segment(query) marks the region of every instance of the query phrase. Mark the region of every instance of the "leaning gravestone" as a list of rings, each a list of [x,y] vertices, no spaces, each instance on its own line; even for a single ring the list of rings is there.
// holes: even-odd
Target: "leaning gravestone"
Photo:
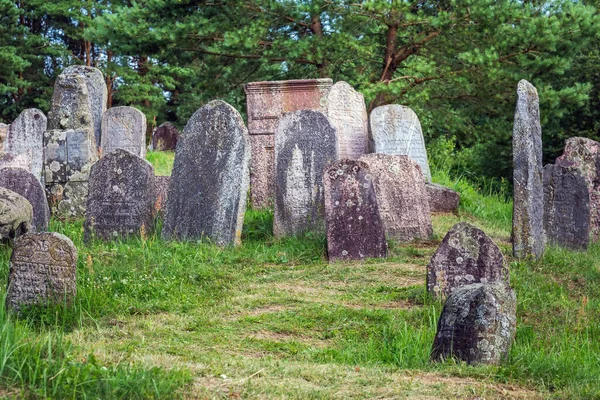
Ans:
[[[89,95],[89,102],[92,113],[94,135],[96,142],[96,147],[99,147],[101,142],[101,131],[102,117],[107,108],[108,93],[106,84],[102,73],[99,69],[92,67],[77,65],[66,67],[62,74],[73,74],[82,76],[85,80]]]
[[[171,151],[175,150],[179,134],[178,130],[175,126],[168,122],[165,122],[158,127],[155,131],[152,136],[152,151]]]
[[[497,245],[481,230],[465,222],[460,222],[452,227],[443,240],[427,266],[427,291],[436,298],[445,298],[458,288],[467,285],[475,283],[486,283],[501,282],[509,285],[509,274],[506,261]]]
[[[43,135],[47,128],[47,118],[39,109],[25,109],[19,116],[10,126],[5,143],[5,152],[16,157],[22,154],[27,154],[30,159],[30,164],[28,169],[40,182],[42,178],[43,160]]]
[[[4,153],[5,145],[5,141],[8,134],[8,132],[10,125],[4,124],[5,123],[0,123],[0,154]]]
[[[27,199],[17,193],[0,186],[0,241],[6,241],[20,236],[32,230],[33,208]]]
[[[61,234],[52,232],[53,233],[31,233],[23,236],[15,241],[10,261],[10,268],[6,301],[7,309],[17,312],[26,306],[41,305],[52,303],[60,305],[70,303],[76,295],[76,274],[77,250],[69,238]]]
[[[275,134],[276,184],[275,189],[274,220],[274,235],[278,237],[295,235],[310,231],[324,231],[324,215],[323,174],[327,166],[337,158],[336,131],[324,114],[318,111],[308,110],[301,110],[285,114],[279,121]]]
[[[382,258],[386,256],[387,246],[383,224],[380,217],[374,187],[372,182],[373,178],[366,164],[362,162],[345,159],[335,163],[326,170],[323,179],[325,203],[325,216],[326,224],[328,257],[329,261],[342,260],[362,260],[366,258]]]
[[[516,332],[516,294],[509,286],[502,283],[487,284],[479,283],[464,286],[455,290],[447,299],[439,319],[431,355],[431,361],[441,361],[452,357],[470,364],[499,364],[508,354]]]
[[[332,125],[336,128],[338,143],[338,159],[357,159],[368,151],[368,117],[363,95],[355,90],[346,82],[341,81],[336,83],[332,86],[328,96],[328,100],[327,115]]]
[[[372,175],[378,202],[379,212],[385,228],[387,238],[400,242],[407,242],[416,239],[429,239],[433,233],[432,223],[429,206],[427,193],[421,169],[410,157],[406,156],[378,154],[366,154],[358,160],[367,163]]]
[[[166,216],[162,233],[163,239],[200,239],[205,237],[219,245],[240,244],[242,227],[246,208],[246,197],[249,186],[250,143],[247,130],[239,113],[230,105],[222,101],[213,101],[200,109],[190,118],[177,145],[174,164],[168,194]]]
[[[586,182],[580,171],[575,168],[549,164],[544,167],[543,175],[544,191],[544,229],[548,242],[568,247],[574,249],[587,249],[590,235],[590,216],[589,195]]]
[[[33,229],[38,232],[42,232],[47,230],[50,216],[50,213],[44,189],[40,182],[36,178],[33,174],[26,170],[21,168],[2,168],[0,171],[0,186],[8,189],[22,196],[28,200],[33,209],[33,216],[32,221]]]
[[[525,80],[518,82],[517,97],[513,134],[513,179],[514,183],[513,206],[513,253],[516,258],[521,259],[530,256],[537,259],[543,255],[545,246],[543,224],[544,198],[542,176],[542,143],[538,93],[535,87]]]
[[[374,153],[394,155],[407,155],[417,162],[421,169],[424,177],[427,182],[431,182],[431,177],[423,134],[420,122],[415,112],[408,107],[394,104],[377,107],[370,113],[370,122],[371,146]]]
[[[102,120],[102,131],[101,146],[102,156],[109,154],[117,149],[124,149],[141,158],[145,158],[146,150],[145,138],[146,126],[146,116],[139,110],[132,107],[123,106],[110,108],[104,114]]]

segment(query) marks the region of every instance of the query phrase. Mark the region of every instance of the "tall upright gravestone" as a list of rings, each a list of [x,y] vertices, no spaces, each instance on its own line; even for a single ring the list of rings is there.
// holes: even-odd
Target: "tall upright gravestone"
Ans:
[[[247,102],[248,128],[252,148],[251,177],[251,202],[253,207],[257,209],[271,206],[275,195],[275,155],[274,150],[275,142],[274,135],[278,122],[282,115],[288,112],[305,109],[316,110],[327,113],[327,99],[332,83],[332,79],[325,79],[258,82],[248,83],[245,87]]]
[[[146,117],[141,111],[135,108],[126,106],[120,107],[112,107],[105,112],[102,119],[102,127],[101,150],[102,156],[109,154],[117,149],[123,149],[141,158],[145,158],[146,152],[145,136],[146,128]]]
[[[200,239],[205,237],[219,245],[241,244],[241,233],[246,207],[246,197],[249,185],[250,144],[247,130],[239,113],[230,105],[222,101],[213,101],[200,109],[190,118],[177,144],[174,164],[169,187],[166,215],[162,233],[163,239]]]
[[[32,225],[35,231],[42,232],[47,230],[50,217],[50,213],[44,189],[42,185],[36,177],[30,172],[25,169],[9,167],[0,169],[0,186],[10,190],[22,196],[28,200],[31,205],[33,210]]]
[[[525,80],[518,82],[517,97],[513,134],[513,178],[514,182],[513,205],[513,253],[516,258],[522,259],[528,257],[539,258],[544,254],[545,244],[543,224],[544,202],[542,166],[542,143],[538,93],[535,87]]]
[[[274,235],[278,237],[295,235],[309,231],[324,231],[324,209],[323,176],[326,167],[337,158],[336,131],[324,114],[318,111],[308,110],[301,110],[285,114],[279,121],[275,134],[276,179],[274,215]]]
[[[421,169],[424,177],[427,182],[431,182],[431,177],[423,133],[420,122],[415,112],[408,107],[400,105],[393,104],[377,107],[371,111],[370,118],[371,150],[375,153],[393,155],[407,155],[417,162]]]
[[[19,116],[10,126],[8,132],[5,143],[5,152],[16,157],[25,153],[29,161],[29,166],[28,170],[40,181],[42,180],[43,158],[43,135],[47,128],[47,118],[39,109],[25,109]]]

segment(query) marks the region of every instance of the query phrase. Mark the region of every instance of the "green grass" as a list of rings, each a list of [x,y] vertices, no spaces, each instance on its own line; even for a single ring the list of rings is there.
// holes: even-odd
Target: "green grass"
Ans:
[[[148,151],[146,155],[146,159],[154,166],[155,171],[155,175],[160,176],[170,176],[174,160],[174,151],[165,151],[161,152],[155,151]]]

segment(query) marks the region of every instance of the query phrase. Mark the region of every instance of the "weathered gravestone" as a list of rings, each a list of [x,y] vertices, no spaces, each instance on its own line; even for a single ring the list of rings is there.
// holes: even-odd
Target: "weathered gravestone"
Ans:
[[[165,122],[158,127],[153,133],[152,138],[152,150],[157,151],[171,151],[175,150],[179,134],[178,130],[175,126],[168,122]]]
[[[43,161],[43,135],[47,128],[47,118],[39,109],[25,109],[19,116],[10,126],[5,143],[5,152],[16,157],[25,153],[29,159],[30,163],[27,169],[41,182],[42,177]]]
[[[10,240],[22,235],[32,230],[32,226],[33,210],[31,205],[27,199],[20,195],[4,187],[0,187],[0,241]]]
[[[415,112],[408,107],[400,105],[393,104],[378,107],[372,110],[370,116],[370,120],[371,150],[375,153],[394,155],[407,155],[417,162],[426,181],[430,182],[431,178],[424,138],[420,122]]]
[[[453,190],[438,184],[432,183],[426,183],[426,187],[428,195],[430,210],[433,213],[452,213],[457,211],[458,209],[460,198],[460,194]]]
[[[327,99],[333,80],[327,79],[275,81],[249,83],[244,87],[247,100],[248,129],[252,148],[251,175],[251,202],[254,209],[268,207],[272,205],[275,193],[275,174],[274,135],[278,122],[282,115],[288,112],[306,109],[316,110],[327,113]]]
[[[5,123],[0,123],[0,154],[4,152],[5,145],[5,141],[7,136],[10,125],[4,124]]]
[[[70,239],[64,235],[52,232],[53,233],[30,233],[15,240],[13,252],[11,256],[6,303],[7,309],[18,312],[25,306],[52,304],[69,304],[76,295],[76,274],[77,250]]]
[[[338,159],[351,159],[355,160],[368,151],[368,117],[363,95],[355,90],[346,82],[341,81],[334,84],[331,88],[328,97],[327,115],[332,125],[336,128],[338,143]]]
[[[543,172],[544,194],[544,229],[548,242],[568,247],[574,249],[587,249],[590,235],[590,208],[589,203],[590,199],[586,182],[580,171],[575,168],[550,164],[545,166]]]
[[[118,149],[105,156],[92,166],[90,174],[85,225],[84,224],[85,241],[94,238],[106,240],[152,232],[154,223],[153,211],[156,197],[155,193],[154,170],[149,162],[134,155],[123,149]]]
[[[309,231],[324,231],[324,214],[323,175],[325,168],[337,159],[336,133],[335,129],[324,114],[318,111],[308,110],[301,110],[285,114],[279,121],[275,134],[276,184],[274,211],[274,235],[278,237],[295,235]]]
[[[77,65],[66,67],[62,74],[73,74],[82,76],[85,80],[89,95],[89,102],[92,113],[94,135],[96,143],[96,147],[99,147],[101,142],[101,131],[102,117],[107,108],[108,93],[106,84],[102,73],[99,69],[92,67]]]
[[[170,183],[170,176],[155,176],[155,194],[156,196],[154,206],[154,215],[157,216],[163,217],[165,212],[168,196],[168,191]]]
[[[378,202],[379,212],[385,228],[387,238],[400,242],[407,242],[416,239],[429,239],[433,233],[432,223],[427,194],[421,170],[417,163],[407,156],[376,154],[366,154],[358,160],[367,163],[372,175]]]
[[[247,130],[239,113],[228,104],[222,101],[213,101],[200,109],[190,118],[178,142],[168,195],[166,215],[162,233],[163,239],[199,239],[205,237],[220,245],[240,244],[242,227],[246,208],[246,199],[249,183],[250,144]]]
[[[432,361],[439,361],[452,357],[466,362],[470,364],[499,364],[507,355],[514,338],[516,330],[516,294],[509,286],[502,283],[486,284],[479,283],[464,286],[455,290],[448,298],[439,319],[431,355]]]
[[[329,261],[342,260],[361,260],[367,258],[384,258],[387,253],[387,245],[384,228],[379,213],[374,187],[372,182],[373,178],[366,163],[345,159],[335,163],[326,170],[323,179],[325,203],[325,216],[326,224],[328,257]]]
[[[9,154],[4,154],[0,155],[0,168],[21,168],[29,171],[31,164],[31,151],[20,154],[16,156]]]
[[[475,283],[486,283],[501,282],[509,285],[509,273],[506,261],[497,245],[481,230],[465,222],[460,222],[452,227],[443,240],[427,266],[427,291],[435,297],[445,298],[458,288],[467,285]]]
[[[108,155],[117,149],[124,149],[141,158],[145,158],[146,150],[145,138],[146,126],[146,116],[139,110],[132,107],[123,106],[121,107],[112,107],[105,112],[102,119],[102,129],[101,148],[102,156]]]
[[[524,79],[518,83],[517,98],[513,134],[513,179],[514,183],[513,196],[513,229],[512,236],[514,257],[521,259],[528,257],[539,258],[543,255],[545,246],[543,226],[544,198],[542,176],[542,143],[539,110],[539,99],[536,88]]]
[[[50,213],[44,189],[42,185],[39,181],[33,174],[26,170],[21,168],[2,168],[0,171],[0,186],[8,189],[22,196],[28,200],[32,207],[33,211],[32,223],[34,231],[42,232],[47,230],[50,217]]]

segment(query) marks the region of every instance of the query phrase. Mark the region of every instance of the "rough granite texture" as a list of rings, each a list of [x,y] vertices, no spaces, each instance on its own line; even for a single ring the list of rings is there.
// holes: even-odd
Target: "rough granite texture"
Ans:
[[[21,168],[29,171],[31,164],[31,151],[14,156],[9,154],[4,154],[0,155],[0,168],[9,168],[7,167]]]
[[[39,109],[25,109],[19,116],[10,126],[5,143],[5,152],[16,157],[22,154],[26,154],[30,159],[30,164],[28,170],[40,181],[42,181],[43,157],[43,135],[47,128],[47,118]]]
[[[105,156],[111,153],[117,149],[124,149],[141,158],[145,158],[146,152],[146,144],[145,140],[146,126],[146,117],[141,111],[135,108],[126,106],[120,107],[112,107],[105,112],[102,119],[101,155]]]
[[[230,105],[222,101],[212,101],[197,111],[189,120],[178,142],[168,195],[166,215],[162,233],[163,239],[185,239],[194,240],[206,237],[218,245],[241,245],[241,235],[246,206],[246,198],[249,185],[250,144],[247,130],[239,113]]]
[[[457,212],[460,200],[460,194],[457,192],[451,189],[435,183],[426,183],[426,187],[428,195],[430,210],[433,213],[453,213]]]
[[[6,303],[7,309],[17,312],[24,307],[34,305],[45,305],[49,303],[62,304],[70,304],[76,294],[76,265],[78,256],[77,250],[71,240],[62,234],[51,232],[53,233],[29,233],[15,240],[13,252],[10,259],[10,267]]]
[[[4,124],[5,123],[0,123],[0,154],[4,153],[5,145],[5,141],[8,134],[8,132],[10,125]]]
[[[336,162],[325,171],[323,179],[325,202],[325,214],[327,238],[328,261],[345,260],[362,260],[366,258],[384,258],[387,253],[387,243],[383,226],[380,216],[373,184],[373,178],[366,163],[345,159]]]
[[[513,178],[514,182],[513,197],[513,229],[512,233],[513,249],[513,255],[519,259],[530,257],[537,259],[543,255],[545,247],[545,239],[543,225],[544,202],[542,168],[542,135],[539,112],[539,99],[536,88],[524,79],[518,83],[517,94],[517,101],[514,121],[513,138]]]
[[[272,207],[274,198],[275,184],[274,133],[280,119],[282,115],[288,112],[306,109],[316,110],[327,114],[327,99],[332,83],[331,79],[324,79],[257,82],[248,83],[244,88],[247,100],[248,128],[252,147],[251,182],[251,201],[254,209]]]
[[[153,151],[171,151],[175,150],[179,134],[178,130],[175,126],[168,122],[165,122],[158,127],[153,133],[152,138],[152,147]]]
[[[112,240],[132,235],[139,235],[152,234],[154,227],[154,206],[156,198],[154,169],[149,162],[134,155],[124,149],[117,149],[103,157],[91,167],[87,201],[86,220],[84,226],[84,237],[86,241],[96,238],[104,240]]]
[[[355,160],[368,152],[368,117],[363,94],[356,91],[347,83],[343,81],[339,81],[332,86],[328,96],[328,102],[327,115],[332,125],[336,128],[338,143],[338,159],[350,159]]]
[[[475,283],[486,283],[501,282],[509,285],[509,273],[506,261],[497,245],[481,230],[465,222],[460,222],[452,227],[443,240],[427,266],[427,278],[426,283],[428,292],[435,297],[444,298],[448,296],[459,287]]]
[[[399,242],[407,242],[417,239],[429,239],[433,233],[432,223],[427,192],[421,169],[416,162],[407,156],[378,154],[366,154],[358,160],[367,163],[372,175],[378,202],[379,212],[385,228],[387,239]]]
[[[42,232],[47,230],[50,217],[50,212],[44,188],[40,182],[32,173],[25,169],[8,167],[0,169],[0,186],[10,190],[22,196],[28,200],[31,205],[33,210],[32,223],[33,229],[38,232]]]
[[[279,121],[275,135],[276,181],[273,230],[276,237],[291,236],[310,231],[324,232],[324,209],[323,176],[326,167],[336,160],[337,156],[336,135],[335,129],[324,114],[318,111],[308,110],[301,110],[285,114]]]
[[[438,361],[452,357],[470,364],[499,364],[507,355],[513,342],[516,330],[516,294],[509,286],[502,283],[489,284],[477,283],[457,288],[447,299],[439,319],[431,355],[432,361]]]
[[[590,234],[590,199],[586,182],[580,171],[576,168],[550,164],[545,166],[543,172],[544,194],[544,226],[547,242],[578,250],[586,250],[588,245]]]
[[[155,176],[154,183],[155,181],[155,192],[156,198],[154,204],[154,217],[164,217],[168,196],[168,191],[170,183],[170,176]]]
[[[0,241],[6,241],[22,235],[32,230],[32,226],[33,210],[31,205],[27,199],[20,195],[4,187],[0,187]]]
[[[417,162],[421,168],[424,177],[427,182],[431,182],[431,176],[422,128],[418,117],[414,111],[408,107],[395,104],[377,107],[372,110],[370,116],[370,145],[372,152],[376,153],[394,155],[407,155]]]

